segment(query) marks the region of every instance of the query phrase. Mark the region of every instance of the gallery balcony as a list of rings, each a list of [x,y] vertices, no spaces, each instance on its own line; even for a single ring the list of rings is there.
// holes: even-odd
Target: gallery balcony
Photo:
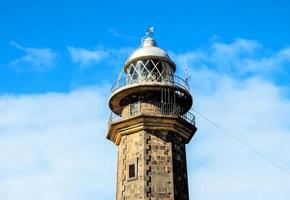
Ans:
[[[130,118],[141,115],[150,116],[170,116],[179,118],[184,120],[194,126],[195,126],[195,115],[189,112],[182,114],[182,112],[180,106],[176,104],[164,104],[160,102],[137,102],[123,107],[117,108],[117,110],[113,110],[109,119],[109,124],[122,120]],[[118,113],[120,114],[115,114]]]
[[[187,91],[189,91],[189,87],[187,82],[181,78],[175,75],[172,75],[164,78],[157,73],[151,73],[150,76],[134,78],[134,79],[130,77],[122,77],[115,82],[112,87],[111,90],[112,93],[116,91],[118,89],[123,87],[130,86],[149,85],[153,84],[160,85],[164,85],[175,86],[183,89]]]

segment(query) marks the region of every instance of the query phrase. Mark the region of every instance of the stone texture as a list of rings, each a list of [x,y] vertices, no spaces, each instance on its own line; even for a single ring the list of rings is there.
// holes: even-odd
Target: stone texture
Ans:
[[[149,131],[143,130],[132,134],[123,136],[118,147],[118,163],[117,186],[117,191],[116,200],[134,200],[138,199],[155,200],[184,200],[188,199],[187,171],[186,166],[185,147],[183,139],[181,137],[174,133],[166,131]],[[137,177],[133,179],[130,179],[128,173],[129,164],[137,163]]]

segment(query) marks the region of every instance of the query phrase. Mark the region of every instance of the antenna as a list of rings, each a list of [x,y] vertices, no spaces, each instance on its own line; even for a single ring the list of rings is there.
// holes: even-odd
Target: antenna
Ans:
[[[183,69],[185,74],[185,79],[187,83],[190,79],[191,77],[191,74],[187,64],[187,58],[185,55],[184,60],[184,65]]]

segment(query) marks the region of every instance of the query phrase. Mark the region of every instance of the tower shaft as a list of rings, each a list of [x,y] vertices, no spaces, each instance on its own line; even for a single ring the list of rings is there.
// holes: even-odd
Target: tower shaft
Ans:
[[[184,200],[188,199],[187,175],[185,153],[185,146],[180,137],[167,131],[150,131],[142,130],[132,134],[123,137],[118,147],[118,167],[117,190],[117,199],[166,199],[171,200],[175,199]],[[130,170],[134,169],[134,174],[130,174]]]

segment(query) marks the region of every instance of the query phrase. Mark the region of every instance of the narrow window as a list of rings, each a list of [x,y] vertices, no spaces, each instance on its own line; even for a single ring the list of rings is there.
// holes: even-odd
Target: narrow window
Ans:
[[[138,179],[138,158],[134,158],[136,159],[132,159],[128,161],[127,166],[128,166],[127,171],[127,181],[132,181]]]
[[[130,105],[130,116],[133,116],[137,114],[138,112],[138,103],[137,102]]]
[[[136,177],[135,176],[135,164],[130,164],[129,167],[129,179],[132,178]]]

